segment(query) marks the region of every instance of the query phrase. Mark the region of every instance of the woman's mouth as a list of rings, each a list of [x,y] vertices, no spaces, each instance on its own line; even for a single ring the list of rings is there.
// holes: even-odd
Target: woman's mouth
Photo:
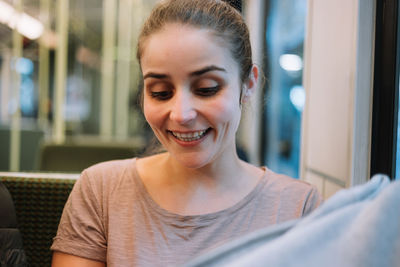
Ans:
[[[209,127],[209,129],[198,131],[191,132],[187,132],[183,133],[184,132],[179,132],[169,131],[174,137],[181,141],[188,142],[190,142],[195,141],[200,139],[206,135],[210,129]]]

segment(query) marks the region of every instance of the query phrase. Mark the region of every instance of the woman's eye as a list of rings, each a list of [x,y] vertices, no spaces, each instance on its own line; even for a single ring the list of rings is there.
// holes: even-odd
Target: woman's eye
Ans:
[[[154,92],[150,92],[150,96],[153,98],[157,99],[158,100],[166,100],[172,97],[172,92],[170,91],[152,91]]]
[[[197,95],[204,96],[212,96],[216,94],[220,89],[220,87],[218,84],[217,86],[211,87],[207,87],[197,88],[195,91]]]

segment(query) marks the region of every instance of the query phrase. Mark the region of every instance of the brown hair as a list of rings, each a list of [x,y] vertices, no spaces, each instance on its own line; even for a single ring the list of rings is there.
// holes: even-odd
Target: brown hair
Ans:
[[[252,60],[251,48],[248,28],[239,12],[228,4],[220,0],[166,0],[159,3],[152,11],[149,17],[144,24],[139,36],[138,41],[137,57],[139,64],[144,48],[144,42],[150,35],[162,29],[168,23],[180,23],[202,28],[212,29],[216,35],[220,37],[228,43],[232,55],[239,65],[241,82],[245,82],[249,77],[253,63]]]

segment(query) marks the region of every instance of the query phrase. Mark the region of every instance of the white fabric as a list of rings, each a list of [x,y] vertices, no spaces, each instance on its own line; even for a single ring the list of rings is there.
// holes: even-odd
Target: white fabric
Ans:
[[[364,185],[340,191],[334,195],[307,217],[263,229],[219,248],[190,262],[185,266],[292,266],[336,266],[361,266],[365,267],[386,266],[400,266],[400,181],[391,183],[387,177],[382,175],[377,175]]]

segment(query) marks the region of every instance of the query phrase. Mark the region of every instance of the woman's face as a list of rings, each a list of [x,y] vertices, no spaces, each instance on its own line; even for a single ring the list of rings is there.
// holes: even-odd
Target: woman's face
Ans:
[[[162,144],[174,158],[187,167],[192,168],[199,168],[215,161],[230,157],[235,153],[235,136],[241,116],[240,101],[241,84],[238,64],[232,57],[226,43],[209,30],[178,24],[167,24],[162,30],[151,35],[146,41],[141,59],[141,64],[144,80],[143,105],[145,118]]]

